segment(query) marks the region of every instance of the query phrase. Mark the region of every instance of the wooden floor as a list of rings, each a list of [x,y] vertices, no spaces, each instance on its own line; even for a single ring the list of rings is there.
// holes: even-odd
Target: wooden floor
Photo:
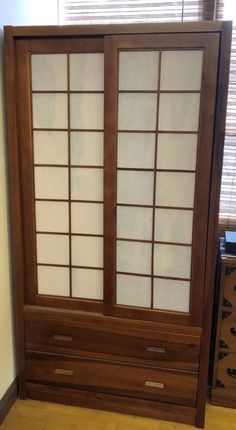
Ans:
[[[132,416],[100,411],[36,401],[31,400],[23,401],[18,400],[15,404],[1,426],[1,430],[180,430],[189,430],[195,428],[191,426]],[[231,430],[236,429],[236,409],[225,408],[207,405],[206,423],[205,430]]]

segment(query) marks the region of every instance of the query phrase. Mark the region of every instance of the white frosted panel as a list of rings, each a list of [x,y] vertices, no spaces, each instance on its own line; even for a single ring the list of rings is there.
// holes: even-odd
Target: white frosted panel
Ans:
[[[147,240],[152,240],[152,214],[153,212],[151,208],[133,207],[117,206],[117,238],[125,238]]]
[[[164,172],[158,172],[156,176],[156,205],[161,206],[189,207],[192,208],[194,205],[195,173]]]
[[[72,239],[72,265],[84,266],[91,267],[103,267],[103,238],[94,237],[74,236]]]
[[[157,164],[158,169],[188,170],[195,170],[196,166],[197,144],[198,136],[194,134],[161,134],[161,132],[158,136]]]
[[[155,134],[147,133],[149,134],[141,133],[118,133],[118,167],[122,167],[141,168],[154,168],[155,137]]]
[[[161,244],[156,244],[154,248],[154,275],[159,276],[175,277],[180,278],[185,278],[189,279],[191,272],[191,248],[192,247]]]
[[[185,51],[179,51],[168,51],[162,52],[161,73],[161,77],[160,86],[161,90],[201,90],[202,61],[203,57],[203,51]]]
[[[85,90],[94,91],[104,91],[104,53],[80,53],[78,54],[70,54],[70,88],[72,91],[74,90],[87,91]]]
[[[103,132],[71,132],[71,165],[90,165],[103,166],[103,138],[104,140]]]
[[[36,201],[35,205],[36,211],[36,231],[61,232],[69,232],[69,207],[68,203],[64,202],[42,201]]]
[[[68,133],[61,131],[34,131],[34,164],[68,164]]]
[[[131,276],[117,274],[116,294],[117,296],[116,303],[122,305],[126,305],[142,307],[151,307],[151,278],[138,276]]]
[[[32,95],[33,103],[33,128],[56,128],[63,129],[68,127],[68,109],[67,94],[56,94],[58,93],[40,94],[36,93]]]
[[[72,233],[93,234],[103,234],[103,204],[87,203],[71,203],[71,227]]]
[[[175,311],[184,312],[189,312],[190,290],[190,283],[187,281],[180,281],[165,279],[154,279],[154,288],[153,307],[159,309]]]
[[[38,294],[50,295],[65,296],[70,296],[69,275],[69,269],[64,267],[38,266]]]
[[[61,199],[68,199],[68,169],[59,167],[35,167],[35,194],[36,198]]]
[[[181,93],[179,94],[161,94],[160,97],[159,120],[159,130],[176,131],[198,131],[199,116],[200,95],[195,93],[191,94],[185,93]]]
[[[90,200],[103,201],[103,169],[81,168],[72,168],[71,171],[71,198],[77,200]]]
[[[104,125],[104,98],[103,94],[70,94],[70,101],[71,129],[103,129]]]
[[[123,171],[118,171],[118,182],[117,199],[118,203],[139,204],[145,205],[149,205],[153,203],[153,172]]]
[[[37,262],[40,263],[52,264],[56,264],[69,265],[69,237],[65,235],[41,234],[37,234]]]
[[[67,58],[66,54],[41,54],[37,55],[31,55],[32,75],[32,90],[55,90],[67,90]]]
[[[156,51],[130,51],[126,52],[120,52],[119,57],[119,90],[157,90],[158,78],[158,71],[159,53]]]
[[[150,243],[121,241],[117,241],[117,271],[121,272],[125,272],[145,274],[150,274],[151,270],[151,252],[152,248]]]
[[[191,244],[192,240],[192,231],[193,215],[193,211],[189,211],[168,209],[155,209],[155,241],[171,242],[184,243]]]
[[[72,269],[72,297],[85,298],[89,299],[102,300],[103,298],[103,270],[76,269]]]
[[[157,95],[155,94],[144,93],[133,94],[126,93],[119,94],[118,109],[118,130],[155,130],[156,128]]]

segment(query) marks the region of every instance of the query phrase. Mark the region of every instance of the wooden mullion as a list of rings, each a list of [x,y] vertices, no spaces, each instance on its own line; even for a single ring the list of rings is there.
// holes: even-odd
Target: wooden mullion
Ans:
[[[62,131],[66,132],[69,130],[66,128],[47,128],[43,127],[45,128],[33,128],[33,131]],[[103,129],[81,129],[71,128],[70,131],[75,132],[102,132],[105,130]]]
[[[194,173],[197,171],[195,170],[191,170],[177,169],[173,169],[157,168],[159,169],[153,168],[146,168],[122,167],[118,167],[117,170],[120,171],[130,171],[149,172],[164,172],[183,173]],[[60,167],[59,164],[58,167]]]
[[[159,133],[168,134],[189,134],[194,135],[198,134],[198,131],[192,131],[170,130],[159,130]],[[133,130],[120,129],[119,128],[118,133],[145,133],[145,134],[149,133],[154,134],[156,133],[156,129],[150,130],[137,130],[133,129]],[[77,131],[76,129],[75,131]]]
[[[116,241],[122,241],[135,242],[144,243],[165,244],[169,245],[182,246],[191,247],[192,245],[193,244],[187,243],[174,242],[162,241],[154,240],[154,242],[151,238],[151,240],[137,239],[117,237]],[[62,234],[64,233],[59,233]]]
[[[69,220],[69,234],[68,232],[69,240],[69,287],[70,297],[72,297],[72,271],[71,267],[72,263],[72,248],[71,227],[71,222],[72,222],[71,218],[72,214],[71,213],[71,146],[70,125],[70,57],[68,53],[67,54],[67,92],[68,114],[68,167],[68,202],[69,216],[68,214]]]
[[[150,274],[138,273],[132,272],[118,271],[115,273],[120,274],[134,276],[146,277],[150,278],[153,276]],[[190,279],[188,278],[173,277],[169,276],[154,275],[153,278],[162,279],[175,280],[186,281],[190,281]]]
[[[62,232],[46,231],[38,231],[35,233],[39,234],[56,235],[73,236],[93,237],[104,237],[104,235],[100,234],[91,234],[93,233],[87,234],[83,233],[79,233],[69,232],[71,233],[66,232]]]
[[[114,40],[109,37],[105,39],[105,66],[104,64],[105,82],[104,100],[105,110],[104,135],[104,314],[112,314],[112,310],[115,303],[116,291],[116,239],[116,209],[117,177],[116,173],[117,161],[117,121],[118,99],[117,92],[118,74],[117,53],[115,47]]]
[[[37,263],[37,266],[42,266],[57,267],[61,267],[70,268],[68,267],[84,269],[99,270],[103,270],[103,267],[88,266],[74,265],[65,264],[47,263]]]
[[[159,118],[160,95],[159,93],[157,96],[156,127],[155,146],[154,159],[154,163],[153,186],[153,206],[152,213],[152,236],[151,259],[151,309],[153,309],[154,295],[154,263],[155,241],[155,214],[156,208],[155,210],[156,198],[156,189],[157,169],[156,171],[157,163],[158,140]],[[158,82],[157,86],[159,92],[160,89],[161,69],[162,55],[162,51],[159,52],[158,75]]]
[[[68,92],[67,90],[33,90],[32,93],[35,94],[67,94]],[[92,90],[69,90],[70,95],[71,94],[104,94],[104,91]],[[69,55],[68,53],[67,55]]]
[[[181,207],[169,206],[155,205],[155,208],[161,209],[178,210],[184,210],[193,211],[193,206],[192,208],[186,207]],[[147,205],[137,204],[121,203],[117,203],[117,206],[121,206],[121,207],[125,206],[130,207],[138,207],[149,208],[153,208],[153,205]]]
[[[187,94],[198,94],[201,92],[198,90],[161,90],[157,89],[159,90],[119,90],[118,94],[119,93],[126,94],[163,94]],[[161,51],[160,52],[161,54]]]
[[[92,169],[103,169],[104,167],[105,166],[89,165],[75,165],[74,163],[72,166],[70,161],[70,168],[78,168],[87,169],[85,168]],[[42,164],[34,164],[35,167],[44,167],[61,168],[68,168],[68,164],[44,164],[40,163]]]

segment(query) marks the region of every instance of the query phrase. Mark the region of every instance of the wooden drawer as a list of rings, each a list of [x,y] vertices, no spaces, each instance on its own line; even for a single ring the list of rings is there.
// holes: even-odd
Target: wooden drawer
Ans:
[[[101,324],[86,325],[83,321],[77,321],[67,318],[66,323],[52,317],[48,320],[32,317],[28,314],[25,319],[25,337],[27,350],[38,350],[48,352],[69,354],[90,357],[95,357],[109,360],[124,361],[133,363],[153,365],[163,367],[197,371],[199,362],[200,337],[188,335],[178,335],[177,333],[155,332],[150,332],[143,330],[135,330],[128,326],[123,330],[114,322],[114,326],[105,326]]]
[[[224,349],[229,350],[232,352],[236,352],[236,312],[224,311],[222,313],[221,330],[220,332],[219,347]]]
[[[225,389],[228,392],[234,392],[234,396],[236,397],[236,353],[229,353],[225,352],[221,357],[218,362],[217,379],[216,385],[218,389],[219,388]]]
[[[27,380],[33,382],[56,384],[63,386],[77,387],[81,390],[96,391],[106,393],[111,393],[139,398],[150,399],[189,405],[195,405],[196,401],[197,379],[197,375],[192,372],[186,372],[133,365],[97,360],[87,359],[83,357],[63,356],[64,355],[33,352],[27,352],[26,357],[26,370]]]
[[[229,310],[233,308],[235,308],[236,310],[236,267],[234,266],[225,266],[224,269],[224,277],[223,282],[224,286],[223,293],[223,306],[225,306],[229,308]]]

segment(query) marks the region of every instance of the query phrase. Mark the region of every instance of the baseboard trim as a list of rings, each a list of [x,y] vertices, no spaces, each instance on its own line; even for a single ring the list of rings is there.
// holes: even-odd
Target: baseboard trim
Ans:
[[[6,416],[15,402],[17,398],[18,388],[17,378],[16,377],[0,401],[0,425],[1,425]]]

